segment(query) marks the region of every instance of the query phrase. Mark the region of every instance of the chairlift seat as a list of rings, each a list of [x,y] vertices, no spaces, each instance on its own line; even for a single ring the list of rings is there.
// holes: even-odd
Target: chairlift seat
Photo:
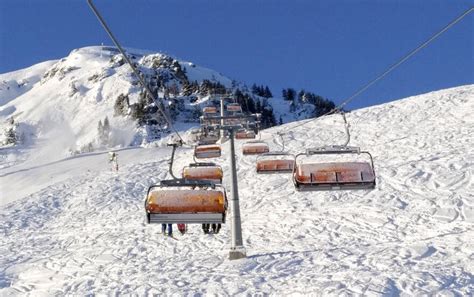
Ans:
[[[188,224],[195,223],[199,224],[208,223],[225,223],[225,218],[227,203],[225,192],[223,189],[205,189],[201,188],[197,189],[177,189],[176,187],[156,186],[152,186],[148,191],[147,197],[145,201],[145,207],[148,223],[170,223],[168,224],[179,223]]]
[[[248,142],[242,145],[242,151],[244,155],[253,155],[267,153],[269,152],[269,145],[264,142],[260,141],[256,141],[254,142]]]
[[[255,139],[256,136],[254,131],[248,130],[243,130],[245,131],[240,131],[236,132],[235,137],[237,139]]]
[[[212,114],[214,114],[218,112],[216,107],[212,106],[208,106],[203,108],[203,113]]]
[[[313,190],[348,189],[373,189],[375,186],[375,175],[372,166],[367,162],[338,162],[334,163],[305,163],[296,165],[294,172],[294,182],[298,190],[312,189]]]
[[[215,144],[219,139],[220,138],[216,135],[204,135],[199,138],[199,143],[200,145],[204,145]]]
[[[258,160],[256,165],[256,169],[257,173],[284,173],[293,172],[294,168],[294,160],[279,160],[274,159],[270,160]]]
[[[221,149],[220,145],[214,144],[210,144],[206,145],[200,145],[196,146],[194,152],[194,156],[197,158],[209,158],[220,157],[221,155]]]
[[[204,180],[211,181],[215,183],[222,183],[223,175],[223,171],[221,167],[216,165],[211,165],[207,164],[207,166],[192,166],[196,164],[191,164],[191,165],[183,168],[182,177],[187,180]]]
[[[226,111],[233,112],[241,112],[242,110],[241,106],[239,105],[241,104],[237,104],[233,103],[234,104],[228,104],[226,108],[228,110]]]

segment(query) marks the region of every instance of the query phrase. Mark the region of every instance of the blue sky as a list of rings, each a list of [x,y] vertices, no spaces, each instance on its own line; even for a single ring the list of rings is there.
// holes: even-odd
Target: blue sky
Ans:
[[[333,1],[297,0],[290,1],[268,0],[193,1],[117,0],[95,0],[94,2],[123,46],[164,52],[174,56],[218,71],[231,78],[248,83],[268,85],[274,93],[280,95],[283,87],[308,90],[338,102],[342,101],[468,8],[474,5],[474,1],[390,0],[337,0]],[[111,43],[84,0],[0,0],[0,74],[29,66],[39,62],[67,56],[71,50],[85,46]],[[353,101],[348,108],[368,106],[439,89],[474,83],[474,14],[471,14],[407,62]]]

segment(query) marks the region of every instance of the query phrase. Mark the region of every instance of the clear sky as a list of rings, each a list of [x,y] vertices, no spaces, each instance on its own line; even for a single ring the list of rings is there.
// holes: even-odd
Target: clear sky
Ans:
[[[174,0],[93,0],[121,43],[127,47],[160,51],[191,62],[219,71],[230,78],[245,82],[268,85],[274,94],[280,95],[283,87],[307,90],[331,99],[338,104],[468,8],[474,6],[474,0],[335,0],[331,1],[301,0],[231,0],[227,1],[207,0],[184,1]],[[84,0],[0,0],[0,73],[27,67],[39,62],[65,57],[75,48],[102,44],[110,46],[111,42]],[[354,100],[349,108],[368,106],[439,89],[474,83],[474,13],[471,14],[384,79]]]

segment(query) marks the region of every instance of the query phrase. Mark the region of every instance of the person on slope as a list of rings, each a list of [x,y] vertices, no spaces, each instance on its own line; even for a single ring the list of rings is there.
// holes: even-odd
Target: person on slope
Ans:
[[[165,236],[166,234],[166,229],[167,225],[168,225],[168,236],[172,236],[172,224],[167,224],[162,224],[162,231]]]
[[[221,224],[202,224],[202,228],[205,234],[209,234],[211,226],[212,226],[212,233],[215,234],[219,233],[219,232],[221,228]]]
[[[219,223],[217,224],[212,224],[212,229],[214,234],[218,234],[221,228],[221,224]]]
[[[185,224],[179,223],[181,224],[177,224],[178,229],[183,236],[186,232],[186,224]]]

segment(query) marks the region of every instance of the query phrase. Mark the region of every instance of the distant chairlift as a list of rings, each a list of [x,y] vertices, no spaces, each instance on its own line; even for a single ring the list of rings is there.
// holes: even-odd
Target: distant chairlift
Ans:
[[[256,135],[254,131],[247,129],[240,129],[242,130],[238,130],[235,134],[235,138],[238,139],[255,139],[256,137]]]
[[[204,114],[214,114],[218,113],[218,111],[216,107],[214,106],[206,106],[208,107],[204,107],[202,111],[203,111]]]
[[[241,113],[242,111],[241,105],[237,103],[231,103],[227,105],[226,108],[227,111],[233,113]]]
[[[219,136],[215,133],[213,133],[205,132],[201,134],[198,141],[199,141],[199,145],[205,145],[214,144],[219,140]]]
[[[195,147],[194,152],[194,157],[199,159],[206,158],[213,158],[220,157],[221,155],[221,146],[218,144],[206,144],[204,145],[200,144]]]
[[[195,162],[197,163],[192,163],[187,166],[183,168],[182,174],[182,178],[186,180],[200,180],[209,181],[218,184],[222,183],[223,176],[223,172],[222,167],[217,165],[214,163],[199,163]]]
[[[255,140],[249,141],[243,144],[242,147],[242,151],[243,155],[255,155],[267,153],[269,152],[269,148],[268,144],[263,141],[259,139],[260,140]],[[255,124],[254,129],[255,133],[256,131],[261,139],[261,133],[258,133],[259,131],[259,121],[256,121]],[[247,131],[251,131],[247,122]]]
[[[269,148],[268,144],[260,140],[257,140],[253,141],[249,141],[242,145],[242,153],[245,155],[255,155],[259,154],[268,153],[269,152]]]
[[[294,161],[295,156],[291,154],[284,152],[268,152],[257,156],[256,168],[256,172],[260,174],[273,173],[292,173],[294,169],[295,159]]]
[[[295,159],[294,155],[284,151],[285,147],[284,143],[283,134],[277,133],[281,137],[282,143],[282,150],[279,152],[272,152],[264,153],[258,156],[256,160],[256,172],[259,174],[288,173],[292,173],[294,169]]]

